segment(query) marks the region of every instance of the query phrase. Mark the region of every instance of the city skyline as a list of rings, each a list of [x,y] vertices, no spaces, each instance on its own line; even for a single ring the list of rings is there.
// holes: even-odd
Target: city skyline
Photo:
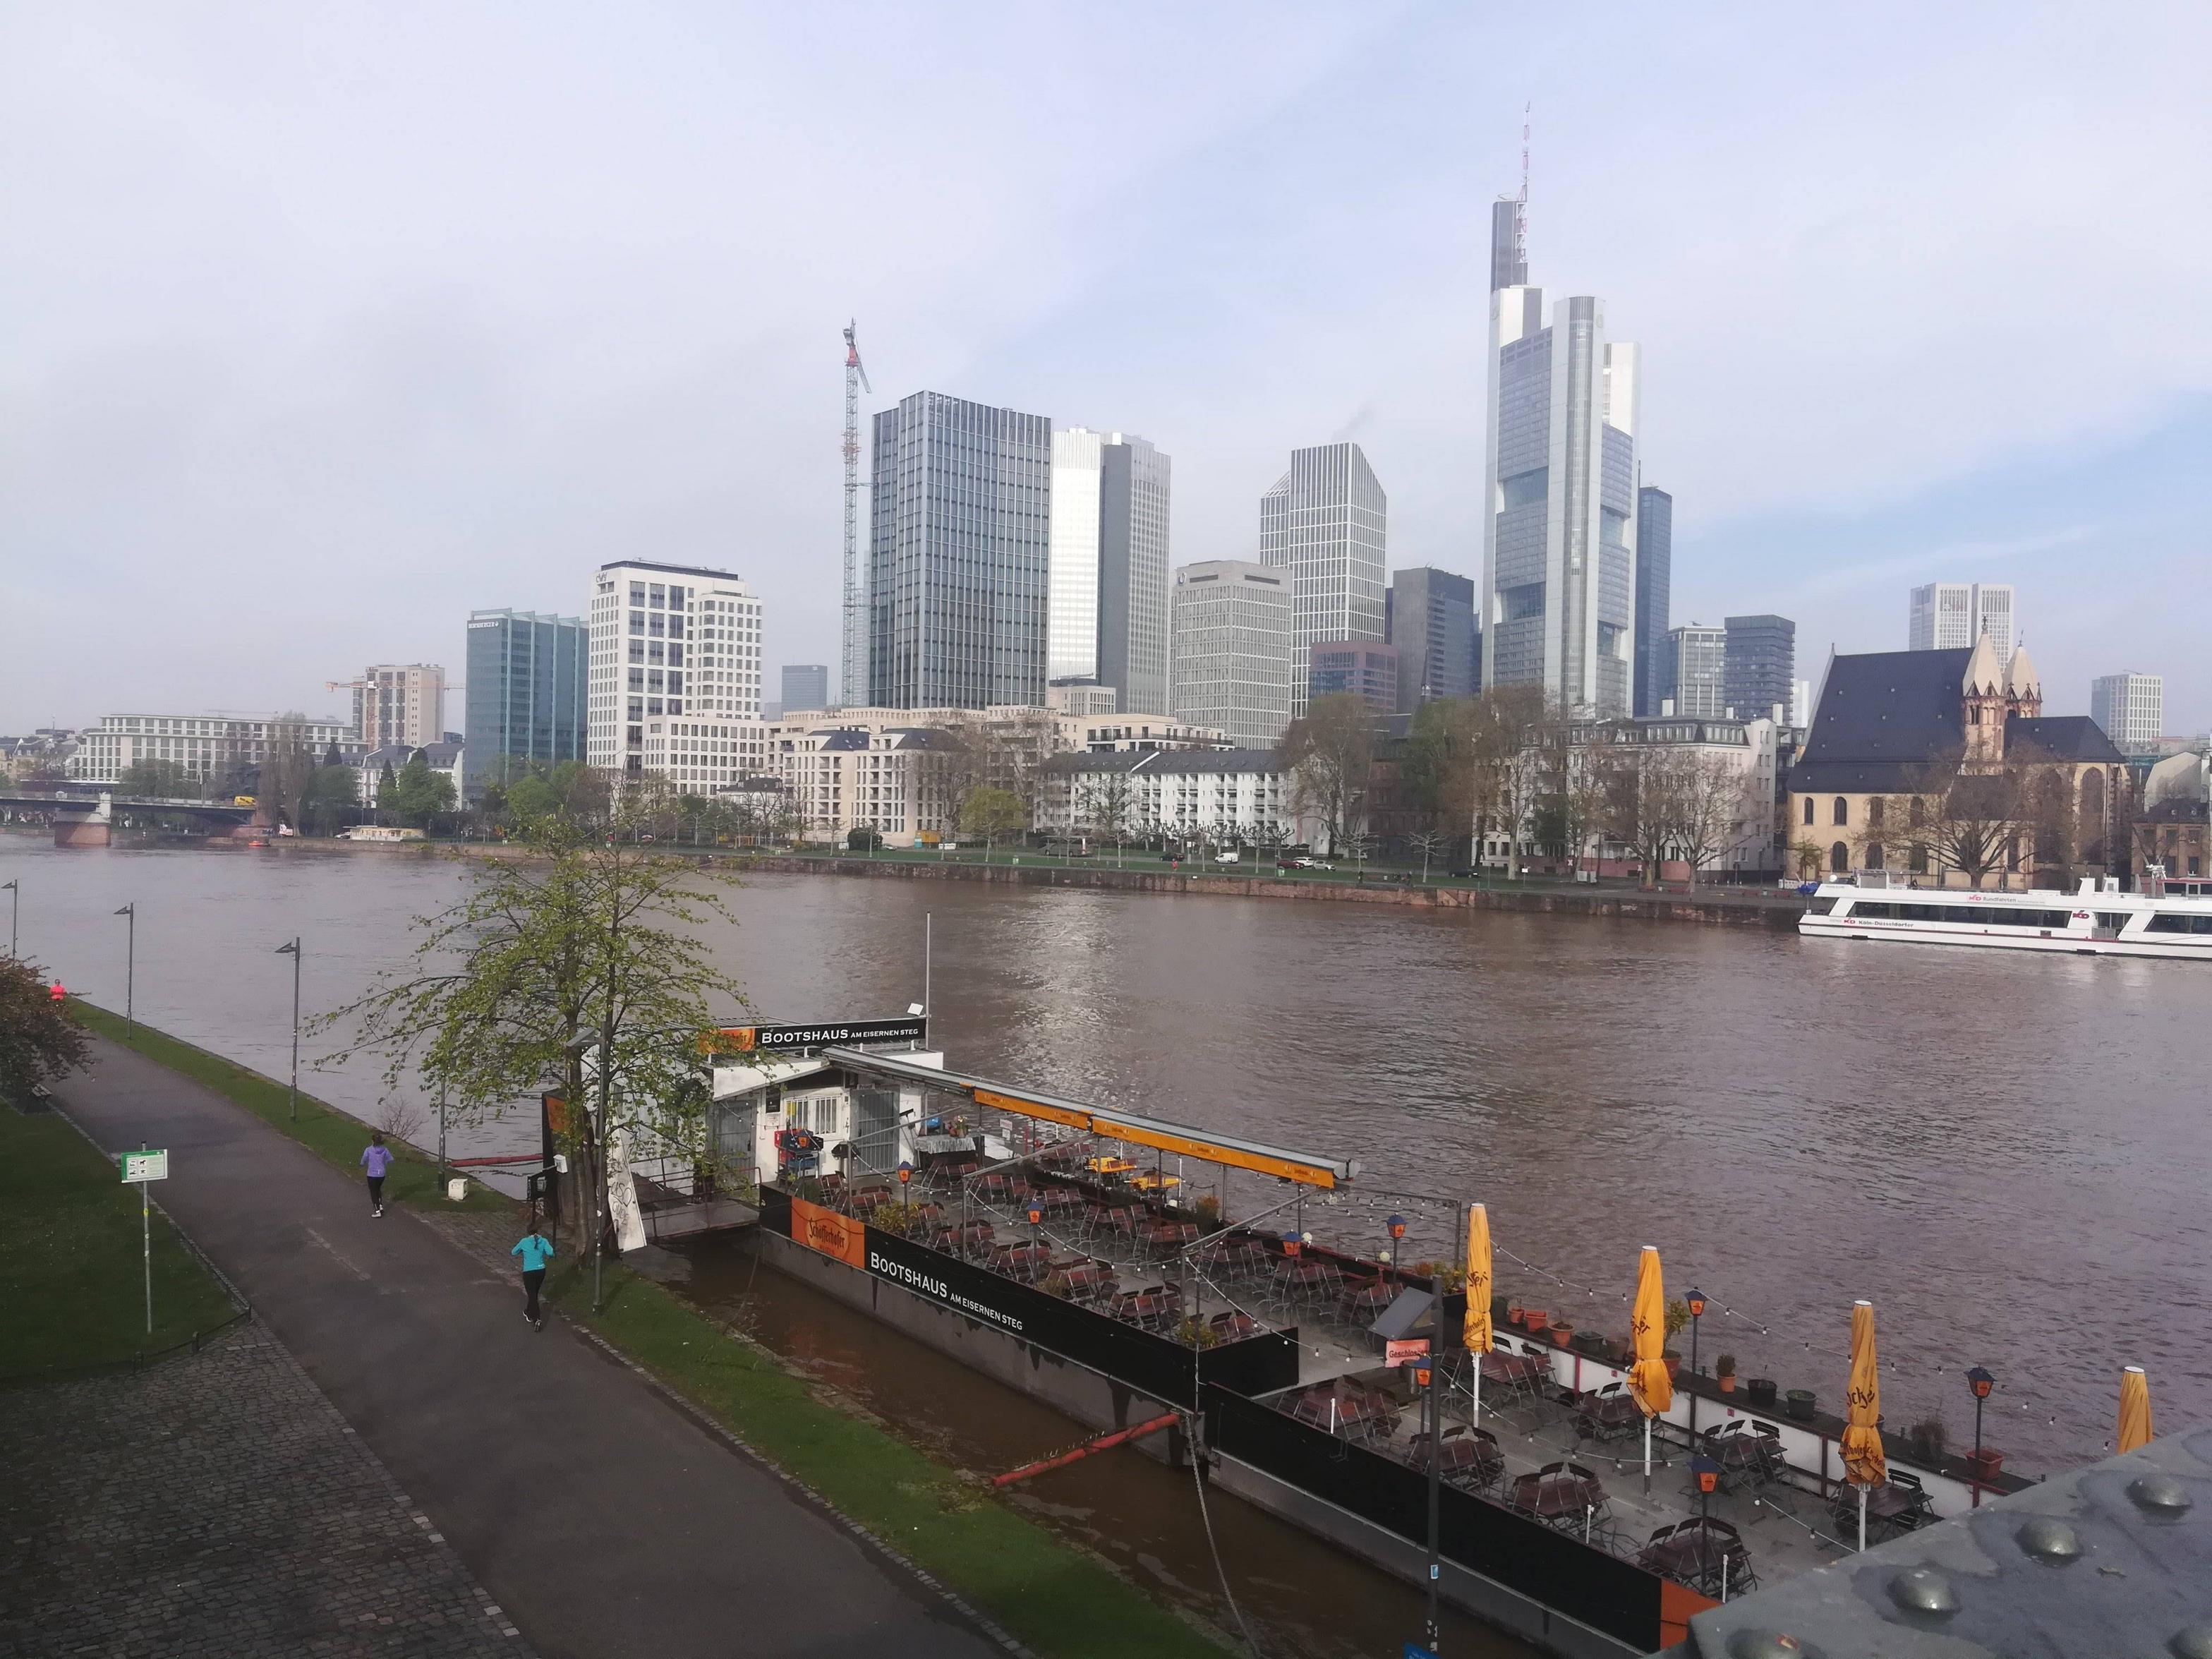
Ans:
[[[764,663],[836,660],[842,324],[859,313],[874,378],[1073,420],[1106,410],[1177,457],[1177,556],[1250,556],[1249,504],[1291,444],[1355,435],[1391,488],[1395,562],[1479,574],[1479,530],[1457,451],[1480,403],[1488,201],[1516,178],[1520,106],[1536,105],[1531,232],[1553,294],[1595,293],[1651,363],[1643,471],[1678,499],[1674,616],[1765,610],[1801,618],[1800,660],[1891,646],[1896,589],[1942,579],[2014,582],[2060,705],[2118,657],[2165,673],[2171,725],[2202,727],[2212,693],[2178,608],[2156,604],[2201,558],[2190,458],[2212,439],[2212,332],[2179,297],[2204,250],[2202,228],[2167,213],[2207,150],[2197,100],[2144,88],[2203,53],[2203,19],[2176,9],[2140,21],[2166,45],[2149,53],[2033,20],[1946,18],[1909,65],[1883,63],[1877,26],[1824,44],[1820,99],[1784,98],[1756,73],[1762,52],[1802,43],[1778,22],[1607,25],[1687,81],[1607,106],[1555,64],[1564,25],[1485,29],[1413,10],[1255,35],[1245,14],[1177,21],[1173,38],[1197,62],[1233,42],[1241,72],[1225,90],[1191,70],[1135,77],[1139,143],[1112,159],[1024,157],[1018,191],[893,155],[883,178],[825,189],[805,170],[745,181],[738,204],[781,251],[763,276],[735,222],[690,215],[707,162],[652,106],[688,106],[687,50],[722,61],[735,26],[691,15],[647,32],[624,62],[594,64],[587,27],[544,30],[529,50],[488,14],[455,19],[447,76],[512,55],[515,75],[394,146],[388,118],[421,65],[406,34],[311,19],[295,40],[210,57],[156,15],[112,24],[20,16],[6,27],[23,90],[3,119],[41,166],[12,186],[25,234],[9,262],[40,329],[5,346],[25,440],[1,556],[12,577],[0,628],[0,730],[88,722],[120,706],[343,709],[315,689],[371,661],[458,663],[472,609],[574,610],[568,573],[627,556],[734,568],[760,589],[774,622]],[[743,29],[771,96],[703,152],[797,155],[833,82],[821,46],[799,25],[763,20]],[[926,81],[984,89],[963,123],[1010,118],[959,55],[981,37],[965,27],[837,64],[900,110]],[[839,238],[810,241],[805,198],[850,188],[904,254],[896,273],[860,270]],[[2053,239],[2055,204],[2094,189],[2109,302],[2084,315]],[[254,95],[335,51],[361,69],[335,106]],[[1071,107],[1118,110],[1132,80],[1117,48],[1066,76]],[[1781,422],[1747,421],[1784,359],[1822,392]],[[1970,58],[2001,70],[2011,97],[1929,95]],[[560,191],[564,228],[546,229],[545,192],[582,167],[615,187]],[[66,647],[91,605],[113,648],[97,662]],[[1719,129],[1686,118],[1686,85],[1741,112]],[[154,294],[97,275],[152,264],[174,273]],[[340,607],[314,605],[319,585],[347,570],[367,575]],[[1963,374],[1985,395],[1939,416],[1941,387]],[[1010,45],[1051,53],[1055,26],[1033,21]],[[1358,221],[1318,240],[1316,202]],[[243,177],[223,161],[236,143],[262,159]],[[1850,168],[1825,165],[1839,134],[1858,150]],[[134,93],[160,86],[181,129]],[[2032,113],[2063,86],[2069,118]]]

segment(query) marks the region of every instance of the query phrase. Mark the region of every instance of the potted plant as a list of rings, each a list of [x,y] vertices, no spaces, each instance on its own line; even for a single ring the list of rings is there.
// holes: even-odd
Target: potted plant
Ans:
[[[1493,1327],[1501,1327],[1513,1322],[1510,1315],[1512,1299],[1502,1293],[1493,1295],[1491,1304],[1491,1316]]]
[[[1816,1396],[1813,1390],[1798,1389],[1787,1391],[1785,1398],[1787,1414],[1794,1419],[1801,1421],[1811,1421],[1815,1413]]]
[[[1554,1320],[1550,1328],[1549,1334],[1552,1340],[1558,1346],[1564,1348],[1571,1346],[1574,1340],[1576,1333],[1575,1327],[1569,1322],[1563,1320]]]
[[[1547,1328],[1549,1322],[1548,1311],[1541,1308],[1524,1308],[1522,1316],[1523,1328],[1532,1335],[1540,1335]]]
[[[1720,1392],[1725,1395],[1734,1394],[1736,1387],[1736,1361],[1733,1353],[1723,1353],[1717,1357],[1715,1366],[1715,1376]]]
[[[1602,1358],[1607,1348],[1607,1340],[1602,1333],[1595,1330],[1577,1330],[1572,1340],[1572,1346],[1576,1352],[1592,1358]]]
[[[1778,1394],[1778,1382],[1771,1378],[1753,1377],[1748,1380],[1747,1389],[1750,1405],[1755,1408],[1770,1412],[1774,1408]]]
[[[1985,1446],[1968,1455],[1966,1460],[1977,1480],[1985,1482],[1995,1480],[2000,1474],[2005,1453]]]
[[[1217,1228],[1221,1219],[1221,1205],[1218,1196],[1210,1194],[1202,1195],[1197,1200],[1194,1208],[1196,1218],[1201,1225],[1210,1230]]]
[[[1940,1414],[1931,1413],[1908,1425],[1904,1433],[1903,1443],[1905,1449],[1918,1461],[1933,1467],[1939,1467],[1944,1458],[1948,1442],[1948,1425]]]
[[[1516,1298],[1508,1298],[1506,1318],[1510,1326],[1520,1328],[1523,1324],[1525,1310]]]

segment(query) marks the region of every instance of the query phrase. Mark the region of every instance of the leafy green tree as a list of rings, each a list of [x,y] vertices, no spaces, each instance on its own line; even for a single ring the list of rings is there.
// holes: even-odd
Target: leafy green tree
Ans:
[[[386,1090],[446,1091],[449,1121],[476,1121],[529,1096],[551,1091],[568,1103],[560,1135],[586,1194],[605,1193],[605,1149],[618,1134],[668,1142],[685,1155],[703,1158],[709,1106],[702,1060],[719,1025],[748,1006],[739,986],[717,969],[702,940],[711,924],[732,922],[724,890],[736,884],[727,874],[608,840],[598,830],[557,813],[533,825],[528,841],[541,860],[484,865],[467,896],[422,923],[413,964],[385,975],[360,1000],[317,1020],[316,1029],[350,1025],[351,1041],[328,1065],[363,1052],[383,1054]],[[596,1256],[601,1230],[589,1229],[584,1248]]]
[[[533,775],[522,777],[507,789],[505,805],[507,816],[519,826],[525,829],[562,811],[562,796],[555,786],[546,776]]]
[[[0,1094],[21,1101],[33,1085],[47,1083],[88,1064],[86,1037],[65,1005],[52,1001],[41,969],[32,963],[0,955]]]
[[[999,838],[1024,832],[1029,826],[1029,814],[1019,796],[1010,790],[986,784],[970,790],[963,804],[959,816],[960,831],[964,836],[980,836],[986,841],[987,856]]]
[[[454,795],[451,777],[431,768],[420,750],[412,755],[395,776],[391,808],[405,825],[428,829],[435,817],[453,811]]]
[[[382,763],[375,798],[375,807],[380,814],[396,811],[398,805],[397,792],[397,778],[391,763],[387,760]]]
[[[358,817],[360,811],[358,775],[355,769],[342,763],[325,763],[308,777],[303,796],[301,828],[306,833],[328,835]]]
[[[118,793],[131,796],[171,799],[198,799],[202,792],[198,778],[186,768],[174,760],[151,757],[137,760],[118,773],[116,787]]]

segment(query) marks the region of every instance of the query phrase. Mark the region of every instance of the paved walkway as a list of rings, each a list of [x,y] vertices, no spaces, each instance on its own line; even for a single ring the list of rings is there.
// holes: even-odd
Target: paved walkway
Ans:
[[[516,1279],[472,1262],[403,1209],[372,1219],[361,1185],[211,1091],[116,1045],[97,1041],[94,1071],[57,1089],[65,1108],[106,1146],[167,1146],[172,1173],[160,1196],[177,1222],[219,1265],[545,1659],[720,1659],[733,1652],[840,1657],[871,1649],[925,1659],[975,1659],[1002,1652],[909,1574],[816,1510],[556,1320],[535,1333],[521,1320]]]
[[[148,1369],[9,1390],[0,1403],[0,1652],[10,1656],[207,1656],[209,1659],[293,1659],[302,1653],[367,1659],[529,1659],[529,1647],[441,1537],[271,1335],[251,1322],[221,1334],[208,1347]]]

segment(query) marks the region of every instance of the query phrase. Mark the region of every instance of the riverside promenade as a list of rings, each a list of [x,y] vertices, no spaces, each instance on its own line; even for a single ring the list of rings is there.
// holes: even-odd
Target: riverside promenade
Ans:
[[[265,1328],[291,1355],[543,1659],[707,1659],[740,1651],[799,1656],[881,1651],[936,1659],[975,1659],[1006,1651],[919,1577],[801,1498],[556,1318],[534,1332],[521,1317],[518,1276],[489,1270],[398,1206],[374,1219],[362,1186],[205,1088],[113,1043],[95,1040],[94,1068],[56,1088],[63,1106],[106,1147],[167,1146],[172,1174],[157,1195],[172,1217],[246,1296]]]

